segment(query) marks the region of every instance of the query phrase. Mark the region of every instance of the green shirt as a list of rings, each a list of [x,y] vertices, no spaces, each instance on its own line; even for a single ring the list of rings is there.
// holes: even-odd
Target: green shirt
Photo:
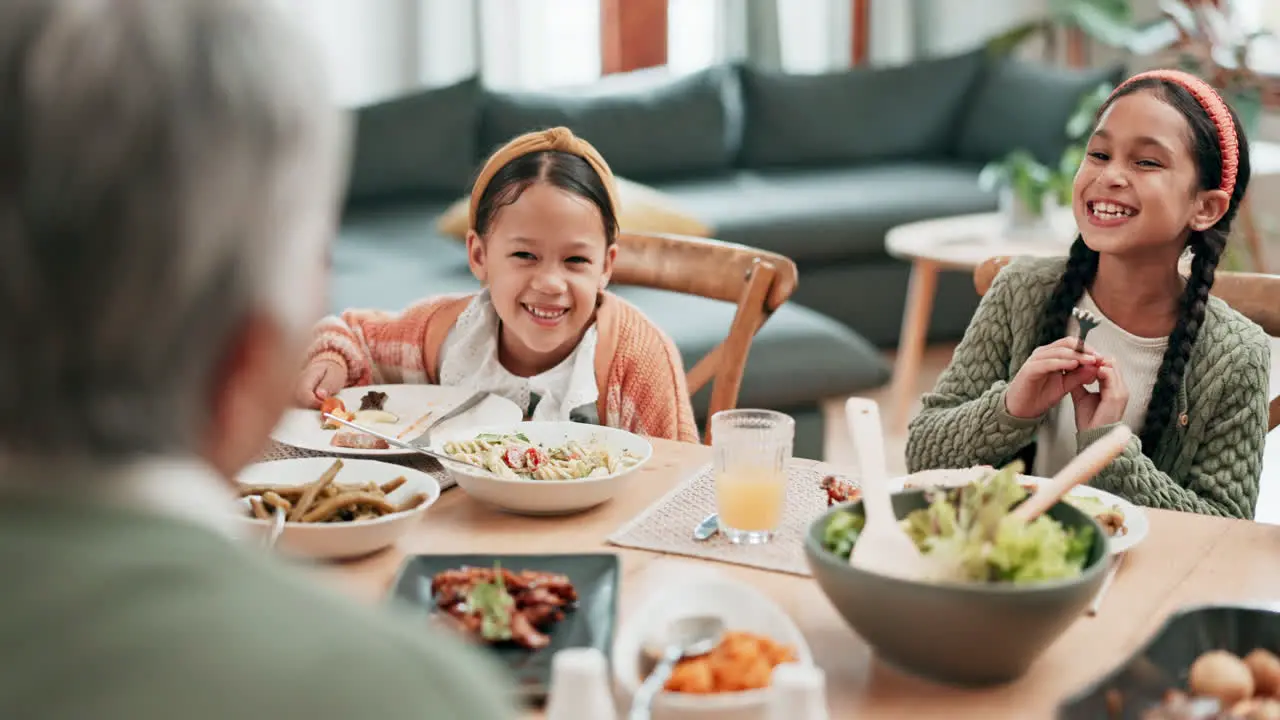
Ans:
[[[504,672],[477,651],[427,629],[425,621],[397,618],[387,609],[364,607],[332,592],[256,547],[242,546],[212,530],[174,517],[99,504],[70,504],[46,498],[4,496],[0,501],[0,566],[6,570],[0,604],[0,717],[29,720],[83,718],[99,720],[189,720],[262,719],[495,720],[516,717],[508,680]]]
[[[1268,422],[1270,344],[1265,332],[1217,298],[1211,297],[1180,388],[1171,422],[1148,458],[1136,436],[1125,451],[1089,483],[1140,505],[1248,519],[1253,517]],[[1033,442],[1043,418],[1019,419],[1006,412],[1005,395],[1008,384],[1035,348],[1043,307],[1065,270],[1065,259],[1020,260],[1003,269],[982,301],[953,358],[934,389],[923,398],[923,410],[910,424],[906,458],[910,471],[1004,464]],[[1112,428],[1108,426],[1077,434],[1078,449],[1083,449]]]

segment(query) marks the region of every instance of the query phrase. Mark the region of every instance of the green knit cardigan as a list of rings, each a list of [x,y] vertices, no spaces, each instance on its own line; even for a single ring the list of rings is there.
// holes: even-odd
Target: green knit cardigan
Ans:
[[[1126,450],[1090,483],[1143,506],[1249,519],[1253,518],[1268,420],[1270,341],[1262,329],[1212,296],[1191,354],[1170,423],[1149,458],[1135,435]],[[1006,412],[1005,395],[1008,384],[1036,346],[1039,324],[1045,304],[1065,269],[1065,259],[1020,259],[1002,270],[981,303],[951,361],[932,392],[924,395],[922,412],[910,423],[906,460],[910,471],[1006,464],[1033,442],[1044,418],[1019,419]],[[1077,434],[1081,450],[1112,428],[1108,426]]]

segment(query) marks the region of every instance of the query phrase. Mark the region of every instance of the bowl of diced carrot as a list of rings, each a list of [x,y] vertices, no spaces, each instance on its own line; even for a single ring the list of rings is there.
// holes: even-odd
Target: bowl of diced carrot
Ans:
[[[764,720],[767,716],[773,669],[785,663],[813,664],[811,653],[798,628],[782,609],[753,587],[734,580],[717,571],[677,562],[648,572],[648,596],[620,630],[613,649],[614,680],[621,700],[629,704],[637,689],[656,664],[662,649],[662,633],[674,619],[698,615],[717,615],[724,621],[725,631],[718,645],[708,654],[680,661],[654,700],[651,713],[653,720]]]

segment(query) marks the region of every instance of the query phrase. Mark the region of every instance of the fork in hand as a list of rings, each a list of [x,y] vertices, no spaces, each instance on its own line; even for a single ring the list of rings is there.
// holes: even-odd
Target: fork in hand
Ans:
[[[1100,319],[1094,314],[1086,310],[1079,308],[1072,308],[1072,314],[1076,319],[1080,327],[1076,349],[1077,353],[1083,353],[1085,349],[1085,343],[1088,333],[1100,324]]]

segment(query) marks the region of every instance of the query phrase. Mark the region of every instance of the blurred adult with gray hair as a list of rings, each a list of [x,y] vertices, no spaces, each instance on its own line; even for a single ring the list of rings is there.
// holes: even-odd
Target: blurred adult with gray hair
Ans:
[[[236,504],[230,478],[259,455],[290,397],[311,327],[323,312],[327,249],[344,180],[348,127],[332,101],[312,49],[262,0],[3,0],[0,4],[0,304],[8,315],[0,325],[0,559],[7,571],[0,608],[0,718],[498,718],[512,715],[506,678],[477,651],[347,600],[226,534]]]

